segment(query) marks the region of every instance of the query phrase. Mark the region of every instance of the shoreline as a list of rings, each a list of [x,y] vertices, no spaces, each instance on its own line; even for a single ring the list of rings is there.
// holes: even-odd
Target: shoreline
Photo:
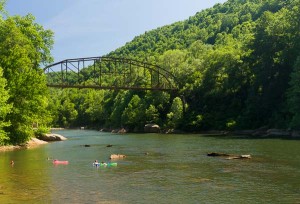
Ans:
[[[178,129],[172,129],[160,130],[159,132],[155,132],[156,133],[165,134],[198,134],[216,136],[240,136],[252,138],[275,138],[296,139],[300,139],[300,130],[290,130],[270,128],[258,128],[260,129],[246,130],[232,130],[234,131],[226,130],[218,130],[196,131],[185,131]],[[115,129],[101,129],[100,131],[104,132],[119,133],[154,133],[154,132],[149,132],[145,131],[135,132],[127,131],[127,130],[120,132],[120,130],[124,130],[124,128]]]
[[[12,151],[17,150],[29,149],[37,147],[41,145],[48,144],[48,142],[41,140],[40,140],[36,138],[31,138],[30,140],[23,145],[14,145],[0,146],[0,152]]]
[[[162,133],[165,134],[202,134],[208,136],[220,136],[224,137],[231,136],[235,136],[253,138],[258,138],[262,139],[271,138],[292,139],[296,140],[300,140],[300,131],[294,131],[278,129],[258,129],[256,130],[251,130],[229,131],[223,131],[213,130],[207,131],[191,132],[187,132],[176,130],[171,130],[173,131]],[[48,144],[49,142],[47,141],[60,141],[65,139],[54,139],[46,141],[35,138],[31,138],[29,141],[22,145],[14,145],[0,146],[0,152],[28,149],[37,147],[44,144]],[[66,128],[51,128],[51,130],[61,130]],[[110,131],[106,131],[102,130],[104,132],[108,132],[117,133],[119,132]],[[125,132],[128,133],[130,132]],[[146,133],[148,132],[143,132]],[[53,134],[56,135],[58,134]]]
[[[41,145],[48,144],[49,142],[62,141],[68,139],[63,136],[58,134],[48,133],[40,137],[40,139],[32,137],[28,142],[24,143],[26,144],[14,145],[0,146],[0,152],[11,151],[18,150],[29,149],[37,147]]]

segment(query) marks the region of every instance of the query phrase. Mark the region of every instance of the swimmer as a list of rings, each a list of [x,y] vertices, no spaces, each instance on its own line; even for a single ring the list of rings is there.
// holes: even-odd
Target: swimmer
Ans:
[[[99,167],[99,163],[98,160],[95,160],[93,164],[93,166]]]

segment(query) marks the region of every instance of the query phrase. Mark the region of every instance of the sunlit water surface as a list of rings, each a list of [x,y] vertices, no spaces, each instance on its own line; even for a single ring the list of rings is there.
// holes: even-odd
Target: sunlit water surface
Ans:
[[[120,134],[101,133],[97,131],[75,130],[55,131],[69,139],[62,142],[55,142],[32,149],[0,153],[0,203],[122,203],[235,203],[300,203],[300,140],[268,139],[251,139],[236,137],[218,137],[199,135]],[[117,161],[118,167],[104,167],[96,168],[91,165],[95,159],[108,162],[110,154],[124,154],[128,156],[124,159]],[[209,157],[205,154],[209,152],[221,152],[237,154],[251,154],[253,158],[248,160],[227,160],[223,158]],[[69,161],[69,165],[53,165],[47,157]],[[9,165],[11,160],[15,162],[14,166]],[[109,143],[113,147],[106,147]]]

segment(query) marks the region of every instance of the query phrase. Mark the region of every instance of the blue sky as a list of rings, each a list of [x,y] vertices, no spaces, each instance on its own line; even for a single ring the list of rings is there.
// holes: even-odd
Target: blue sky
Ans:
[[[70,58],[100,56],[108,53],[122,46],[127,42],[131,41],[134,37],[156,28],[179,21],[187,19],[203,9],[211,7],[217,3],[223,3],[227,0],[125,0],[50,0],[46,1],[42,0],[7,0],[6,9],[10,15],[19,15],[23,16],[29,13],[33,14],[36,18],[36,22],[45,28],[54,31],[55,35],[55,43],[52,52],[55,62]]]

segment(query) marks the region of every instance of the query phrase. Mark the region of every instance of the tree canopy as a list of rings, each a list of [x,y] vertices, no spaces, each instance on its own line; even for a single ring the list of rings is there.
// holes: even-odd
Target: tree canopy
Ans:
[[[6,139],[9,143],[25,143],[34,133],[33,124],[46,125],[50,122],[48,117],[50,113],[47,109],[48,103],[48,89],[46,85],[45,77],[43,71],[40,67],[43,63],[47,63],[51,62],[50,50],[53,43],[53,35],[52,31],[43,29],[43,27],[35,23],[35,18],[29,14],[23,17],[17,16],[7,16],[0,21],[0,62],[1,72],[2,84],[1,89],[4,89],[0,106],[2,123],[1,127],[2,135],[1,137]]]

